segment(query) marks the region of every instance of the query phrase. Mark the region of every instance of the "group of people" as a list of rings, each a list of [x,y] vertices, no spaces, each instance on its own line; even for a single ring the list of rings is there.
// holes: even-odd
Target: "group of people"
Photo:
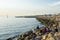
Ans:
[[[19,40],[60,40],[60,33],[58,29],[59,29],[57,25],[54,24],[54,25],[47,27],[39,28],[39,26],[37,26],[35,30],[34,29],[34,33],[32,30],[27,32],[27,33],[21,35],[16,39]]]

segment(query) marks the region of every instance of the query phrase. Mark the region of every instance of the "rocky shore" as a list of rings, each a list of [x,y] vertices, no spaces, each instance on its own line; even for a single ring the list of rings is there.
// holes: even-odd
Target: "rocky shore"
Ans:
[[[19,35],[15,37],[9,38],[6,40],[60,40],[60,25],[59,27],[60,23],[60,19],[59,21],[60,14],[59,16],[55,15],[57,16],[51,16],[53,17],[49,16],[51,17],[41,16],[36,18],[37,20],[45,25],[43,28],[39,28],[39,26],[35,27],[37,28],[33,30],[35,31],[31,30],[26,33]]]

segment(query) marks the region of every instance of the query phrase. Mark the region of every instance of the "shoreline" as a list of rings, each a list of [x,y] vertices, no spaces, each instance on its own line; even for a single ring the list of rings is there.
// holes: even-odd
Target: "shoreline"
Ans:
[[[19,35],[14,35],[16,36],[8,38],[5,40],[15,40],[21,35],[23,35],[21,34],[17,34]],[[29,31],[33,31],[31,30],[27,31],[22,34],[27,34]],[[43,27],[43,26],[39,28],[41,29],[45,27]],[[34,28],[34,30],[35,30],[35,29]]]
[[[52,18],[50,17],[47,18],[47,17],[38,18],[37,20],[46,26],[48,27],[52,22],[53,24],[51,25],[56,24],[57,26],[60,27],[58,26],[59,24],[60,26],[60,23],[58,23],[58,25],[57,24],[57,21],[55,17],[55,20],[52,20],[52,19],[54,16]],[[50,23],[48,24],[48,20]],[[59,31],[60,33],[60,28]],[[58,18],[58,17],[57,16],[57,18]],[[44,18],[46,19],[43,19]],[[43,20],[43,21],[42,22],[42,20]],[[43,26],[43,28],[44,28],[44,27]],[[27,31],[27,33],[28,33],[28,32]],[[10,37],[10,39],[11,39],[11,38]],[[13,38],[13,40],[14,40],[14,39]],[[47,24],[47,25],[46,25],[46,24]]]

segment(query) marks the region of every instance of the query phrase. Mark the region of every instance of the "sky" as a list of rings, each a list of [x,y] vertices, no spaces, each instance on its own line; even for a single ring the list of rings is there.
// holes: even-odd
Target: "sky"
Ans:
[[[0,0],[0,16],[6,16],[6,15],[11,16],[15,16],[18,15],[16,16],[29,15],[36,15],[49,14],[55,14],[60,13],[60,0]]]

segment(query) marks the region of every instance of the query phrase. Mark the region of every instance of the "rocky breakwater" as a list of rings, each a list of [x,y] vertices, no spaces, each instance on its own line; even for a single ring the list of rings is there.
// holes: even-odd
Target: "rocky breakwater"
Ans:
[[[60,15],[54,15],[50,16],[42,15],[41,16],[37,16],[37,18],[36,19],[47,27],[50,25],[56,24],[54,25],[56,25],[60,28]],[[60,30],[60,29],[59,29],[59,30]]]

